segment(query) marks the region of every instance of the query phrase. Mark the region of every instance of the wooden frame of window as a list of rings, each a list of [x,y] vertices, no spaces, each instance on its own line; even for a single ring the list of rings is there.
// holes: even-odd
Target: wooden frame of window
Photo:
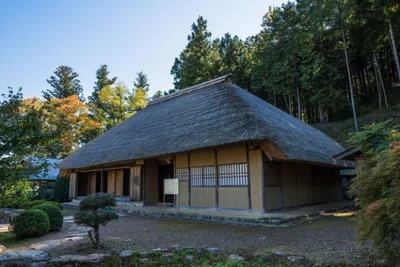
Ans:
[[[189,179],[189,168],[176,168],[175,171],[175,177],[180,181],[188,181]]]
[[[249,184],[248,163],[236,163],[232,164],[224,164],[218,165],[218,186],[221,187],[247,187]]]
[[[215,187],[216,185],[216,177],[215,166],[202,166],[200,167],[191,167],[190,170],[190,186],[193,187]]]

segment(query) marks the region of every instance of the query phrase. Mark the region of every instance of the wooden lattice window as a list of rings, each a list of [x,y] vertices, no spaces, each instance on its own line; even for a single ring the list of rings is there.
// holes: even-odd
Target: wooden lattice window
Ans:
[[[176,168],[176,178],[180,180],[181,181],[187,181],[189,178],[189,168]]]
[[[265,186],[281,186],[281,164],[277,162],[268,162],[264,161],[263,165],[264,179]]]
[[[215,186],[216,184],[215,166],[206,166],[204,167],[194,167],[190,168],[190,174],[191,186],[194,187],[206,187]]]
[[[247,163],[241,163],[239,164],[220,165],[218,166],[218,170],[219,178],[218,185],[222,187],[227,186],[239,186],[237,187],[243,186],[247,186],[248,184],[248,167]]]

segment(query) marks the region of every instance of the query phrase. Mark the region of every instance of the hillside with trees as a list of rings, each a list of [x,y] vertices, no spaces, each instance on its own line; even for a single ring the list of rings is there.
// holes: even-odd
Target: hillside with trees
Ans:
[[[213,39],[206,20],[200,16],[192,26],[187,45],[175,60],[170,72],[174,78],[175,89],[180,89],[228,73],[232,73],[235,83],[291,114],[308,123],[339,121],[352,117],[352,105],[356,112],[362,114],[373,109],[384,109],[392,107],[397,103],[398,97],[400,73],[399,57],[397,48],[400,37],[400,5],[397,1],[367,0],[334,1],[314,0],[300,0],[284,4],[280,7],[271,7],[262,19],[262,29],[260,33],[242,40],[238,37],[227,33],[223,37]],[[351,100],[351,90],[354,96],[354,106]]]

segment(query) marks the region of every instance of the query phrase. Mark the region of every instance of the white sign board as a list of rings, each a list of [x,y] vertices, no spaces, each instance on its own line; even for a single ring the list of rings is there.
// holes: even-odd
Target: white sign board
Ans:
[[[179,189],[179,183],[178,179],[164,179],[164,195],[169,195],[167,194],[174,195],[178,195]]]

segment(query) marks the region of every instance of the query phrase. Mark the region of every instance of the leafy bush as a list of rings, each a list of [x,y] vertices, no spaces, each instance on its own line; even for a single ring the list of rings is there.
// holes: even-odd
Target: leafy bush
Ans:
[[[360,209],[357,228],[359,237],[362,241],[372,240],[380,255],[390,261],[395,261],[400,260],[400,187],[400,134],[396,130],[392,130],[386,133],[385,141],[382,142],[382,134],[373,126],[367,130],[371,132],[377,130],[377,135],[373,134],[364,139],[364,142],[361,138],[358,147],[367,147],[366,159],[365,163],[360,168],[359,173],[353,182],[350,188],[350,195],[355,198]],[[360,136],[365,136],[365,133],[360,133]],[[378,138],[373,137],[378,135]]]
[[[60,210],[55,205],[49,204],[41,204],[43,205],[34,206],[32,209],[44,211],[47,215],[49,219],[50,225],[50,230],[52,231],[61,229],[63,224],[63,216]]]
[[[12,223],[11,221],[10,229],[13,231],[17,238],[34,237],[41,236],[47,233],[50,229],[50,225],[49,218],[45,212],[41,210],[37,210],[28,210],[23,212],[17,216],[13,218]]]
[[[32,195],[32,191],[30,186],[30,182],[27,178],[15,181],[10,181],[0,186],[0,207],[15,208],[17,209],[24,208],[25,204],[31,200]]]
[[[63,208],[62,204],[59,203],[54,201],[48,201],[50,202],[46,202],[46,204],[50,204],[55,206],[61,210],[63,210]]]
[[[52,198],[54,201],[62,203],[63,202],[68,202],[70,201],[69,197],[69,193],[70,179],[66,177],[58,177],[55,183],[54,188],[53,198]]]
[[[35,200],[26,204],[25,207],[26,209],[30,209],[40,205],[47,204],[52,205],[56,207],[60,210],[63,210],[63,206],[60,203],[52,201],[40,200]]]
[[[35,206],[41,205],[47,203],[47,201],[45,200],[34,200],[32,201],[27,203],[25,207],[27,209],[29,209]]]
[[[99,247],[100,240],[99,239],[99,229],[100,225],[105,226],[109,221],[118,219],[118,215],[116,213],[108,211],[102,211],[102,209],[116,206],[116,200],[112,195],[104,193],[98,193],[87,196],[80,203],[79,207],[80,211],[75,215],[75,222],[79,225],[86,225],[92,227],[93,231],[88,232],[89,237],[95,249]],[[94,237],[93,239],[92,232],[94,232]]]

